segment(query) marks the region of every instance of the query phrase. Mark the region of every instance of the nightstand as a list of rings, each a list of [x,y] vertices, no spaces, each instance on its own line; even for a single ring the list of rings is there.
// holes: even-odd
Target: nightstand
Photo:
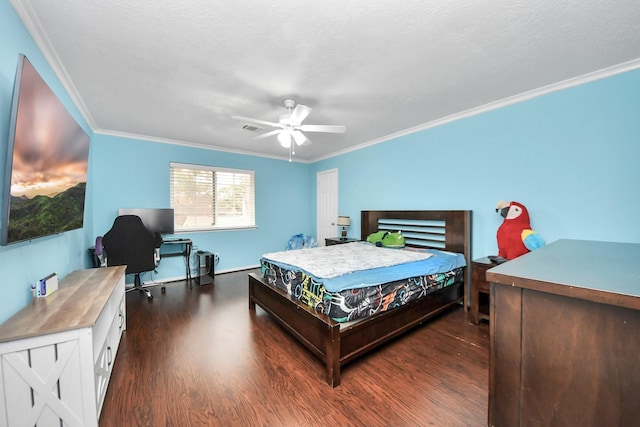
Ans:
[[[486,271],[498,265],[486,257],[481,259],[473,260],[471,268],[472,272],[471,285],[471,320],[474,324],[478,324],[480,319],[489,320],[489,294],[490,290],[489,283],[486,279]]]
[[[361,240],[349,238],[343,239],[339,237],[334,237],[336,238],[326,238],[325,241],[325,245],[327,246],[341,244],[360,241]]]

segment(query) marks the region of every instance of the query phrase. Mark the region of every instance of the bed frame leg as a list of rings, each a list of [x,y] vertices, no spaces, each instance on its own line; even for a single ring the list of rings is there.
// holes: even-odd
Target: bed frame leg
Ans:
[[[248,296],[249,310],[251,311],[255,311],[256,303],[255,305],[254,296],[254,284],[252,280],[252,278],[249,274],[248,285]]]
[[[326,378],[329,385],[334,388],[340,384],[341,376],[340,351],[340,329],[339,325],[334,325],[329,327],[329,330],[327,335],[326,350]]]

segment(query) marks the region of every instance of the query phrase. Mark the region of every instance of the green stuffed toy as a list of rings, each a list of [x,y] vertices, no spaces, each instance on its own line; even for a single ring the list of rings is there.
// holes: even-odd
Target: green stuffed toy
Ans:
[[[405,239],[400,231],[396,232],[382,231],[370,234],[367,238],[367,242],[374,244],[378,246],[393,248],[401,248],[405,246]]]

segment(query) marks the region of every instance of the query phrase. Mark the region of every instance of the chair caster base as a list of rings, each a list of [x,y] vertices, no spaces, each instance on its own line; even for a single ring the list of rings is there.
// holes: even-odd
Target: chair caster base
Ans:
[[[147,289],[140,287],[134,287],[126,290],[127,293],[133,291],[139,291],[145,294],[148,300],[152,300],[153,299],[153,295],[151,293],[149,289]]]

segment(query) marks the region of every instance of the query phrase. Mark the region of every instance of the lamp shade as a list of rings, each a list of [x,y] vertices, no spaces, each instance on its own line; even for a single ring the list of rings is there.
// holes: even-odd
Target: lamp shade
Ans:
[[[350,226],[350,217],[348,216],[339,216],[338,218],[337,225],[340,226],[346,227]]]

